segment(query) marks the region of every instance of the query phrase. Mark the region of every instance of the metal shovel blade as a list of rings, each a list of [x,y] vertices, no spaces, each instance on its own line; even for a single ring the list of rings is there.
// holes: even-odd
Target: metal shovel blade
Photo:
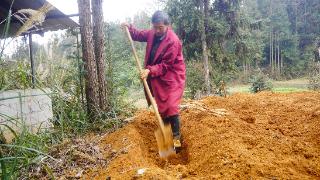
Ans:
[[[164,125],[163,132],[160,128],[155,131],[155,134],[158,147],[160,157],[162,158],[166,158],[170,156],[171,155],[175,154],[175,152],[173,144],[173,137],[171,127],[170,125]]]

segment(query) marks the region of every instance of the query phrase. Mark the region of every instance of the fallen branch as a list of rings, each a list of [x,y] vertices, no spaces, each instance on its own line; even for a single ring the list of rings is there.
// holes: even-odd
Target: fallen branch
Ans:
[[[210,109],[207,107],[201,102],[196,102],[197,101],[193,102],[190,102],[186,104],[180,105],[180,107],[182,111],[188,109],[192,109],[204,112],[207,112],[217,117],[221,117],[224,116],[229,115],[229,114],[226,109],[221,108],[217,109]]]

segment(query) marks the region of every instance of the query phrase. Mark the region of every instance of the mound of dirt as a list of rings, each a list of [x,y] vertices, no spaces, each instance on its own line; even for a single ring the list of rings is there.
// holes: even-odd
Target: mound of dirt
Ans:
[[[183,178],[190,179],[248,179],[252,178],[291,179],[320,179],[320,93],[306,92],[302,93],[282,94],[271,93],[247,94],[236,94],[228,98],[210,97],[197,101],[187,101],[183,103],[181,114],[182,124],[183,146],[182,152],[166,161],[159,159],[154,131],[157,127],[156,120],[152,112],[144,111],[138,112],[134,120],[123,128],[105,137],[99,145],[105,157],[112,160],[107,167],[96,167],[85,173],[85,178],[101,179],[105,180],[109,177],[113,179],[179,179]]]

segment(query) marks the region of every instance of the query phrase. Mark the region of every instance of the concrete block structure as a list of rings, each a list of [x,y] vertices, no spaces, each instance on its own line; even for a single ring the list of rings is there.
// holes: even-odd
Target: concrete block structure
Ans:
[[[31,132],[36,133],[42,130],[47,129],[53,125],[49,122],[53,118],[52,103],[51,99],[49,96],[51,90],[45,89],[46,90],[32,89],[26,90],[13,90],[2,92],[0,92],[0,128],[7,141],[12,141],[13,135],[5,125],[10,127],[17,132],[22,132],[23,128]]]

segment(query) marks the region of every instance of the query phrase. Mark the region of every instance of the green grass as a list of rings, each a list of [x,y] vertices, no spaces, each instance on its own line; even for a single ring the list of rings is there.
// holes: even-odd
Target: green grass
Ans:
[[[287,87],[276,87],[272,89],[272,92],[284,93],[301,92],[305,91],[309,91],[308,89],[304,88]],[[237,86],[229,88],[229,92],[232,94],[235,93],[251,93],[250,90],[250,86]]]
[[[303,88],[287,87],[275,87],[277,88],[273,88],[272,92],[273,90],[273,92],[286,93],[299,92],[308,91],[308,89]]]
[[[249,93],[250,91],[250,86],[248,85],[238,85],[236,86],[235,86],[228,88],[228,92],[233,93]]]
[[[16,131],[17,136],[12,143],[8,144],[0,144],[0,163],[1,169],[0,174],[2,179],[17,179],[19,175],[21,170],[26,168],[33,164],[40,163],[40,160],[47,157],[56,161],[56,159],[46,153],[48,151],[49,147],[56,139],[52,134],[43,132],[38,134],[32,134],[25,130],[20,133]]]
[[[297,80],[281,81],[274,81],[272,82],[273,84],[272,92],[283,93],[301,92],[305,91],[309,91],[307,87],[308,82],[307,79],[295,79]],[[249,84],[245,85],[239,85],[231,86],[228,90],[231,94],[234,93],[250,93],[250,89],[251,85]]]

